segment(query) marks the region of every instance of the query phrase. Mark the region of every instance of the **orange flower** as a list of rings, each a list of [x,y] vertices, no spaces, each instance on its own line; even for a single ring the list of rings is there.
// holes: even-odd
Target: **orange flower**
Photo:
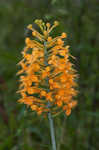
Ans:
[[[47,100],[52,101],[53,101],[52,97],[52,93],[47,93],[46,98]]]
[[[50,27],[50,23],[46,23],[46,25],[49,29]]]
[[[62,38],[66,38],[67,36],[67,34],[63,32],[61,35]]]
[[[50,67],[46,67],[45,69],[48,73],[50,71]]]
[[[60,37],[57,41],[57,44],[62,45],[63,45],[64,42],[63,42],[61,38]]]
[[[48,37],[47,41],[50,42],[52,39],[52,37]]]
[[[66,114],[68,117],[71,113],[71,109],[67,109],[65,113],[66,113]]]
[[[61,56],[65,56],[66,54],[65,50],[61,50],[60,52],[59,50],[59,53]]]
[[[46,96],[46,92],[45,91],[41,91],[40,95],[42,96]]]
[[[42,79],[46,78],[48,74],[49,73],[45,70],[43,70],[42,73]]]
[[[31,109],[34,111],[37,111],[37,107],[38,109],[37,105],[31,105]]]
[[[39,81],[37,76],[35,75],[31,75],[31,78],[32,82],[38,82]]]
[[[35,89],[34,89],[30,87],[28,88],[27,89],[28,94],[34,94],[35,93]]]
[[[16,74],[21,74],[20,79],[20,84],[18,94],[19,92],[22,98],[18,101],[21,103],[24,103],[32,109],[32,111],[36,111],[38,115],[44,114],[49,112],[49,111],[53,114],[58,113],[57,110],[62,109],[67,116],[71,114],[71,110],[77,105],[77,101],[73,100],[74,98],[77,94],[77,92],[75,88],[78,84],[74,81],[77,76],[72,64],[69,59],[70,54],[69,53],[69,45],[65,46],[64,43],[63,38],[67,38],[67,34],[63,32],[60,36],[54,38],[50,36],[50,34],[53,29],[54,28],[60,24],[56,20],[52,26],[51,27],[50,23],[45,23],[41,20],[35,20],[35,22],[40,28],[43,34],[39,33],[31,24],[27,28],[32,31],[32,36],[37,38],[29,38],[29,37],[25,39],[25,43],[26,45],[22,53],[23,59],[17,64],[21,66],[21,70]]]
[[[58,108],[59,107],[63,106],[62,105],[62,101],[61,100],[57,101]]]

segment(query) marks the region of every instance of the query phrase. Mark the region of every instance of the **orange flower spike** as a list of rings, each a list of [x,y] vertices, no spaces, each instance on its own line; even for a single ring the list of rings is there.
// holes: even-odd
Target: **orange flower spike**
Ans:
[[[69,51],[69,46],[64,46],[64,42],[62,39],[66,38],[67,34],[63,32],[60,36],[53,38],[50,33],[53,29],[59,25],[59,24],[56,20],[52,26],[51,27],[50,23],[45,23],[41,20],[36,19],[35,23],[40,27],[42,34],[33,28],[32,24],[30,24],[27,28],[32,31],[32,34],[33,38],[29,37],[25,38],[25,43],[26,45],[22,53],[22,55],[23,59],[17,64],[21,66],[21,70],[17,74],[21,74],[20,79],[20,84],[18,94],[19,92],[22,98],[18,101],[21,103],[24,103],[32,109],[32,111],[36,111],[38,115],[46,115],[46,113],[50,112],[54,114],[58,113],[58,110],[62,109],[65,113],[67,116],[71,114],[71,109],[75,107],[77,105],[77,101],[73,100],[75,98],[73,97],[77,95],[77,92],[75,88],[77,85],[76,81],[75,83],[75,78],[77,77],[76,72],[73,68],[73,64],[70,62],[69,57],[70,56]],[[36,98],[36,94],[37,96],[39,98]],[[48,107],[49,102],[50,106]],[[38,40],[35,39],[40,39]]]

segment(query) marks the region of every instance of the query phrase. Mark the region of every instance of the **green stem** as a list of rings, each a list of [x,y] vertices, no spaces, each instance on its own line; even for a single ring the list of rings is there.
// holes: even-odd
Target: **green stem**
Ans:
[[[55,137],[54,128],[52,116],[50,112],[48,112],[48,116],[50,127],[51,138],[52,144],[52,150],[56,150],[56,144]],[[47,42],[45,40],[44,45],[44,53],[45,55],[44,60],[45,66],[48,66],[48,61],[47,54],[48,54],[46,46]],[[47,85],[49,86],[49,79],[47,76],[45,80]],[[48,102],[48,106],[46,107],[50,108],[50,102]],[[47,91],[48,93],[50,91],[50,87]]]
[[[53,150],[56,150],[56,144],[55,137],[54,126],[52,116],[50,112],[49,111],[48,116],[50,127],[50,131],[51,135],[52,147]]]

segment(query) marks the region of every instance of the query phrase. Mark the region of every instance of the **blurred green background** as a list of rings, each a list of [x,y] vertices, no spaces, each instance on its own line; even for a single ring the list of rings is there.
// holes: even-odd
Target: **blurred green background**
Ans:
[[[72,61],[74,62],[79,75],[78,83],[79,85],[79,94],[77,97],[78,102],[78,106],[73,110],[71,115],[67,119],[63,114],[56,118],[55,119],[55,126],[57,145],[57,150],[99,150],[99,31],[99,0],[0,0],[0,150],[51,150],[49,126],[47,118],[38,117],[33,113],[29,112],[24,106],[17,103],[19,96],[15,93],[18,88],[18,77],[16,77],[16,73],[18,69],[16,65],[21,58],[21,52],[24,46],[25,30],[26,26],[30,23],[32,23],[34,19],[43,19],[46,21],[52,22],[57,19],[60,23],[60,25],[57,29],[56,34],[60,33],[64,31],[68,34],[68,37],[66,43],[71,46],[70,51],[77,59]]]

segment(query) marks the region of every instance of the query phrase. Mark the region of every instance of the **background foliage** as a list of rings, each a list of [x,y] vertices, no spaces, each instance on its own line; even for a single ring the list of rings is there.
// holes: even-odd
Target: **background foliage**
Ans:
[[[79,86],[78,105],[73,111],[71,115],[67,118],[62,115],[55,119],[55,124],[57,140],[57,150],[99,150],[99,91],[98,93],[99,86],[99,34],[98,30],[99,26],[98,18],[99,19],[99,0],[0,0],[0,150],[50,150],[50,138],[49,127],[47,118],[38,117],[34,114],[28,111],[24,106],[17,103],[18,95],[15,93],[18,88],[18,78],[16,77],[16,73],[18,69],[16,65],[21,58],[21,54],[20,53],[24,46],[24,40],[26,32],[26,26],[30,23],[32,23],[34,19],[39,18],[43,19],[46,21],[53,22],[54,19],[60,21],[60,25],[57,29],[56,34],[60,33],[64,31],[67,32],[68,36],[66,43],[71,45],[70,52],[77,58],[74,62],[78,71],[79,76],[79,80],[78,82]]]

